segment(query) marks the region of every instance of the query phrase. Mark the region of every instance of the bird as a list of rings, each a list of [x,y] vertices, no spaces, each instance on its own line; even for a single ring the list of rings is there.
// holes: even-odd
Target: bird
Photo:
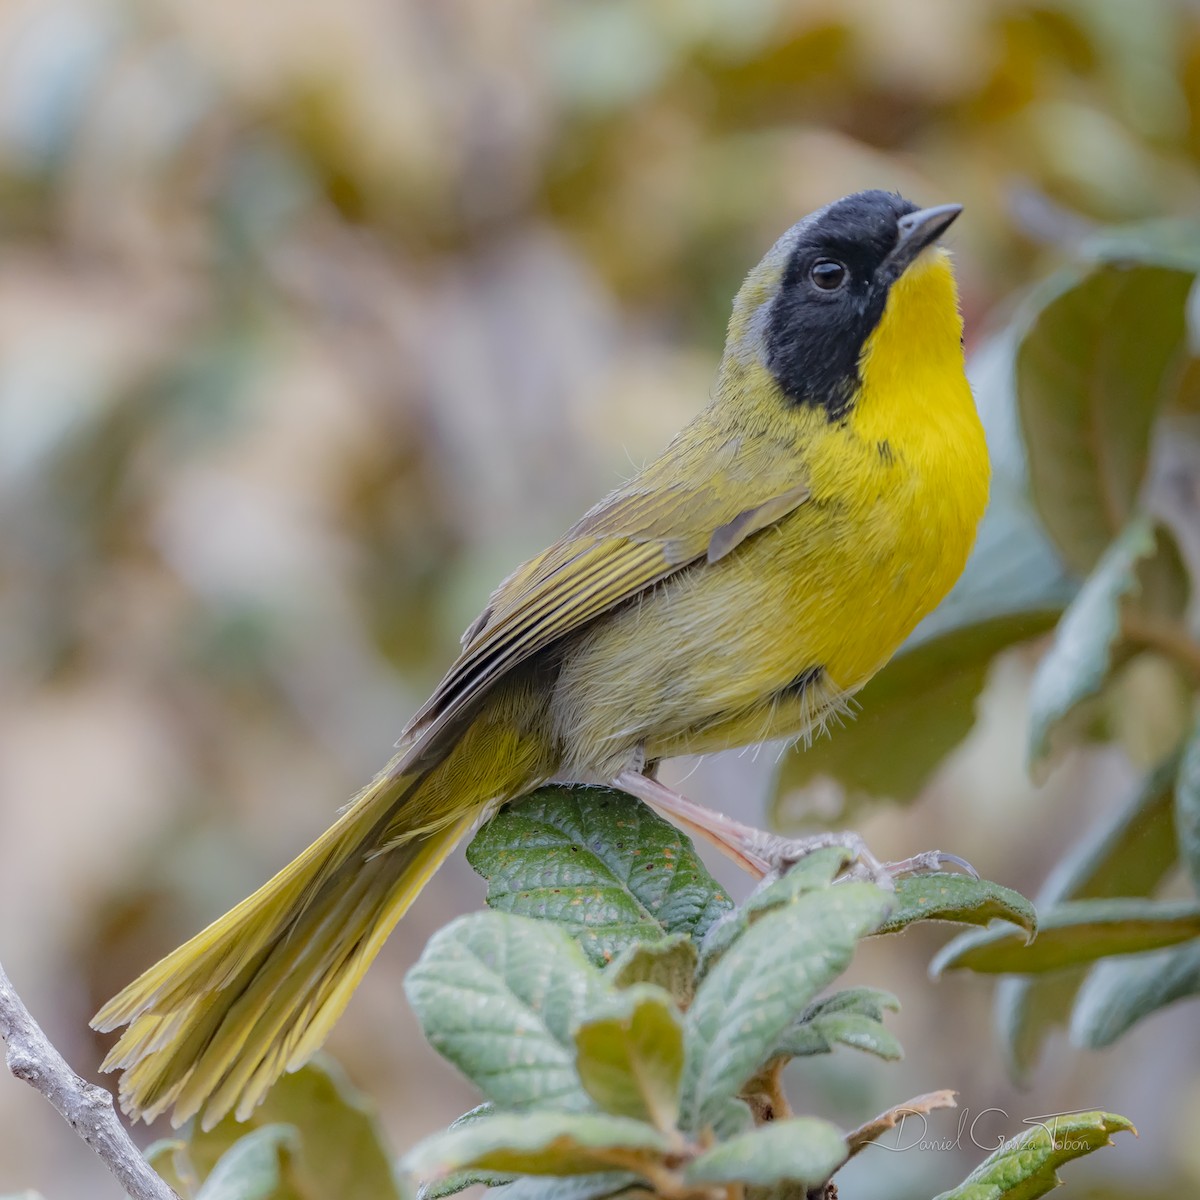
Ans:
[[[853,832],[788,839],[744,825],[676,793],[656,777],[661,760],[814,733],[845,707],[951,588],[964,566],[988,498],[990,457],[964,368],[961,313],[952,259],[940,241],[962,206],[921,207],[892,191],[870,190],[843,197],[792,225],[747,276],[734,301],[712,399],[656,458],[588,511],[559,540],[504,579],[463,636],[461,653],[400,737],[394,758],[319,838],[261,888],[129,984],[92,1018],[99,1031],[126,1027],[102,1066],[123,1071],[118,1092],[126,1113],[150,1121],[170,1108],[175,1126],[199,1113],[206,1129],[231,1111],[244,1120],[283,1072],[300,1068],[320,1047],[394,926],[464,834],[495,808],[553,781],[607,781],[712,841],[758,877],[783,868],[820,845],[842,844],[885,876],[950,858],[934,851],[899,864],[879,864]]]

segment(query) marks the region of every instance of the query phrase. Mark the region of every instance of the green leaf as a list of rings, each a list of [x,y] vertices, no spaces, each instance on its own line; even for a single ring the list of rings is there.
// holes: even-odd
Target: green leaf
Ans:
[[[187,1143],[179,1137],[158,1139],[144,1150],[144,1157],[158,1175],[184,1200],[189,1200],[199,1188],[200,1180],[189,1158]]]
[[[793,903],[807,893],[828,888],[836,876],[853,862],[852,852],[840,847],[830,847],[815,851],[803,858],[781,876],[766,880],[755,889],[743,904],[712,926],[702,944],[700,974],[705,975],[726,951],[755,921],[771,910]]]
[[[1038,904],[1045,911],[1066,900],[1146,895],[1152,892],[1173,866],[1176,856],[1175,830],[1172,815],[1172,785],[1176,769],[1174,759],[1162,765],[1145,780],[1128,804],[1090,829],[1088,835],[1057,865],[1043,887]],[[995,1017],[1012,1076],[1020,1081],[1032,1066],[1049,1031],[1065,1023],[1085,971],[1081,968],[1041,976],[1015,977],[1002,980],[996,991]]]
[[[903,1056],[898,1040],[882,1024],[884,1011],[899,1011],[899,1000],[890,992],[868,987],[858,987],[838,991],[811,1004],[777,1046],[780,1054],[797,1057],[829,1052],[839,1043],[867,1051],[885,1059],[894,1060]]]
[[[490,1194],[488,1200],[606,1200],[641,1182],[640,1177],[629,1172],[611,1171],[601,1173],[562,1177],[525,1175]]]
[[[964,874],[935,872],[908,876],[897,881],[895,906],[877,932],[888,933],[903,929],[917,921],[934,920],[986,926],[994,919],[1009,921],[1024,929],[1031,938],[1037,932],[1037,913],[1031,902],[1011,889]]]
[[[872,884],[848,882],[799,895],[793,902],[764,912],[729,948],[706,975],[684,1020],[685,1061],[682,1122],[685,1129],[702,1129],[773,1056],[779,1040],[805,1010],[812,998],[847,966],[858,938],[877,927],[888,911],[890,897]]]
[[[1139,1020],[1171,1003],[1200,994],[1200,946],[1199,942],[1130,958],[1098,963],[1089,974],[1080,990],[1071,1021],[1071,1040],[1078,1045],[1097,1049],[1111,1044]]]
[[[848,1149],[841,1131],[829,1122],[811,1117],[797,1117],[771,1122],[722,1142],[693,1160],[684,1171],[684,1181],[693,1185],[743,1183],[752,1187],[768,1187],[788,1182],[812,1189],[824,1183],[847,1159]]]
[[[577,1111],[591,1105],[575,1071],[574,1025],[604,989],[602,978],[568,934],[553,924],[498,912],[482,912],[461,917],[435,934],[405,980],[406,994],[430,1043],[500,1107],[513,1108],[554,1105]]]
[[[1179,759],[1171,757],[1143,780],[1128,805],[1096,824],[1051,872],[1038,898],[1038,907],[1044,909],[1067,900],[1149,895],[1161,882],[1175,863],[1178,854],[1172,811],[1172,795]]]
[[[462,1191],[471,1186],[480,1185],[491,1188],[506,1185],[519,1177],[509,1173],[468,1170],[452,1173],[432,1181],[425,1182],[418,1188],[416,1200],[439,1200]],[[489,1102],[485,1102],[456,1118],[448,1128],[455,1129],[495,1114],[495,1106]]]
[[[851,800],[883,796],[907,802],[917,795],[948,753],[967,736],[974,724],[974,703],[983,689],[990,665],[997,654],[1054,626],[1058,609],[997,617],[940,634],[903,650],[856,695],[856,719],[805,749],[795,748],[782,756],[773,781],[772,819],[777,826],[787,832],[812,819],[810,813],[793,805],[796,794],[820,777],[831,777],[840,783]]]
[[[880,1021],[858,1013],[833,1013],[799,1024],[783,1035],[777,1047],[779,1055],[789,1057],[802,1057],[831,1052],[839,1044],[866,1051],[890,1062],[903,1058],[903,1050],[898,1040]]]
[[[939,1195],[935,1200],[1035,1200],[1060,1184],[1056,1169],[1065,1163],[1111,1143],[1111,1134],[1125,1130],[1137,1133],[1126,1118],[1103,1112],[1084,1112],[1025,1119],[1033,1128],[1007,1141],[992,1154],[957,1187]]]
[[[690,1005],[695,990],[695,980],[699,957],[695,942],[686,934],[679,934],[651,943],[640,943],[626,948],[605,970],[605,976],[616,988],[628,988],[640,983],[648,983],[662,988],[669,993],[681,1009]]]
[[[1200,895],[1200,722],[1190,734],[1179,764],[1174,795],[1174,817],[1180,853],[1194,890]]]
[[[1155,266],[1132,267],[1102,264],[1084,273],[1067,271],[1034,299],[1016,358],[1016,385],[1033,496],[1048,531],[1068,563],[1080,573],[1088,573],[1133,513],[1145,470],[1150,432],[1185,346],[1185,305],[1194,273]]]
[[[289,1162],[299,1145],[299,1135],[294,1128],[284,1125],[264,1125],[235,1142],[218,1160],[197,1195],[196,1200],[300,1200],[301,1195],[290,1183]]]
[[[547,787],[507,807],[479,831],[467,851],[468,862],[489,881],[487,904],[499,910],[555,922],[576,937],[590,958],[601,965],[608,962],[629,945],[681,932],[699,940],[716,919],[734,907],[704,867],[688,839],[674,826],[631,797],[611,789],[590,787]]]
[[[307,1194],[337,1196],[341,1200],[400,1200],[401,1193],[392,1170],[391,1157],[373,1104],[350,1084],[339,1066],[325,1055],[280,1079],[245,1123],[229,1115],[207,1132],[193,1126],[187,1154],[201,1178],[207,1178],[218,1160],[251,1129],[260,1126],[288,1126],[297,1132],[291,1169],[299,1188]]]
[[[532,1111],[520,1114],[499,1114],[433,1135],[417,1145],[402,1161],[405,1169],[421,1178],[438,1177],[464,1170],[484,1170],[540,1175],[573,1175],[594,1173],[608,1168],[660,1162],[672,1149],[672,1141],[651,1126],[637,1120],[605,1114],[578,1114],[558,1112]]]
[[[1025,1084],[1047,1038],[1052,1030],[1066,1024],[1078,989],[1087,971],[1086,965],[1033,976],[1007,976],[997,982],[994,1005],[994,1021],[1011,1079],[1020,1084]]]
[[[679,1015],[667,992],[650,984],[640,984],[605,1000],[596,1012],[590,1010],[574,1035],[578,1052],[577,1069],[582,1085],[605,1112],[647,1121],[665,1131],[674,1130],[678,1113],[680,1084],[684,1061],[683,1036]]]
[[[1138,588],[1137,565],[1155,551],[1157,544],[1153,522],[1144,516],[1134,519],[1108,548],[1059,622],[1052,644],[1039,664],[1032,684],[1030,698],[1030,762],[1037,764],[1048,754],[1056,727],[1083,701],[1098,694],[1114,666],[1114,651],[1121,634],[1121,602]]]
[[[935,975],[949,969],[970,969],[978,972],[1027,974],[1059,970],[1111,955],[1135,953],[1178,943],[1200,935],[1200,904],[1124,898],[1111,900],[1083,900],[1063,903],[1041,917],[1037,939],[1027,945],[1021,933],[1006,926],[969,932],[951,941],[933,960],[929,970]]]

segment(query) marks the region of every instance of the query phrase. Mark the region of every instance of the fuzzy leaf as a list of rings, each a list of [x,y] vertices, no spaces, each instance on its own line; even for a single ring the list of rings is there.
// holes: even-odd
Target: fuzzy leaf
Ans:
[[[491,1172],[480,1170],[464,1170],[422,1183],[417,1192],[416,1200],[441,1200],[475,1185],[482,1185],[490,1188],[507,1185],[520,1177],[511,1173]],[[455,1129],[495,1114],[495,1106],[488,1101],[457,1117],[448,1128]]]
[[[1125,264],[1066,271],[1034,299],[1016,358],[1016,385],[1033,496],[1046,526],[1067,562],[1081,574],[1092,570],[1111,541],[1133,515],[1146,464],[1150,432],[1185,344],[1185,306],[1194,271]]]
[[[649,1122],[664,1131],[674,1130],[678,1113],[680,1083],[683,1066],[683,1035],[679,1014],[666,991],[652,985],[642,984],[606,999],[596,1011],[589,1011],[575,1033],[578,1075],[585,1089],[605,1112]]]
[[[949,969],[971,969],[978,972],[1028,974],[1059,970],[1116,954],[1129,954],[1171,945],[1200,935],[1200,904],[1124,898],[1111,900],[1088,900],[1063,903],[1041,918],[1038,937],[1028,945],[1020,933],[1008,927],[971,931],[951,941],[933,960],[929,969],[934,976]]]
[[[482,912],[461,917],[435,934],[405,980],[406,993],[430,1044],[474,1082],[488,1099],[507,1109],[554,1105],[573,1111],[590,1106],[575,1071],[574,1025],[603,990],[602,978],[569,935],[553,924],[497,912]]]
[[[284,1074],[245,1123],[229,1115],[207,1132],[194,1126],[187,1152],[201,1178],[207,1177],[219,1158],[256,1126],[290,1126],[298,1134],[291,1167],[299,1188],[314,1195],[338,1196],[340,1200],[400,1200],[401,1192],[392,1171],[391,1159],[373,1104],[352,1087],[339,1066],[324,1055],[294,1073]]]
[[[838,846],[815,851],[802,859],[783,875],[759,886],[743,904],[712,926],[701,947],[701,975],[707,973],[733,943],[757,920],[770,911],[792,903],[807,893],[827,889],[837,875],[852,863],[850,852]]]
[[[640,983],[648,983],[662,988],[669,993],[682,1010],[691,1003],[695,987],[695,979],[699,958],[695,942],[687,935],[679,934],[656,942],[638,944],[627,948],[605,969],[605,976],[616,988],[628,988]]]
[[[905,877],[897,881],[895,906],[878,931],[883,934],[900,930],[917,921],[932,920],[987,926],[994,919],[1009,921],[1024,929],[1031,938],[1037,932],[1037,913],[1032,903],[1016,892],[1000,885],[958,873],[927,873]]]
[[[895,1036],[877,1019],[853,1012],[839,1013],[834,1012],[799,1024],[784,1034],[776,1048],[778,1055],[790,1057],[802,1057],[831,1052],[839,1044],[865,1051],[892,1062],[903,1057],[903,1050]]]
[[[631,944],[651,941],[679,932],[699,940],[714,921],[734,906],[700,861],[687,837],[634,798],[603,787],[546,787],[505,808],[477,833],[467,852],[468,862],[489,881],[487,904],[502,911],[552,921],[573,934],[594,962],[604,965]]]
[[[832,1123],[811,1117],[795,1117],[766,1124],[722,1142],[693,1160],[684,1171],[685,1182],[693,1185],[741,1183],[754,1187],[772,1187],[779,1184],[790,1183],[812,1188],[824,1183],[846,1160],[849,1151],[842,1133]]]
[[[1056,1169],[1065,1163],[1111,1143],[1111,1134],[1125,1130],[1137,1133],[1132,1124],[1123,1117],[1103,1112],[1086,1112],[1035,1118],[1025,1118],[1034,1127],[1007,1141],[979,1165],[959,1186],[939,1195],[935,1200],[1035,1200],[1060,1184]]]
[[[1097,964],[1082,985],[1071,1019],[1071,1037],[1075,1044],[1092,1048],[1108,1046],[1144,1017],[1174,1002],[1200,994],[1200,941],[1184,946]]]
[[[817,993],[846,968],[857,940],[878,926],[888,911],[891,897],[872,885],[852,881],[800,894],[791,902],[764,912],[725,952],[704,978],[684,1019],[685,1060],[682,1122],[686,1129],[703,1129],[729,1100],[770,1060],[781,1037],[793,1025]]]
[[[296,1129],[285,1125],[264,1125],[235,1142],[219,1159],[196,1196],[196,1200],[300,1200],[301,1194],[290,1185],[288,1166],[291,1156],[298,1150],[299,1138]]]
[[[1122,601],[1138,589],[1137,563],[1153,554],[1157,545],[1153,523],[1148,517],[1135,518],[1109,546],[1058,624],[1051,646],[1039,664],[1031,686],[1029,759],[1038,764],[1050,750],[1055,729],[1081,702],[1099,693],[1114,664],[1114,650],[1120,638]]]
[[[590,1174],[616,1166],[627,1167],[632,1162],[658,1162],[671,1150],[672,1144],[666,1136],[643,1122],[605,1114],[532,1111],[520,1114],[499,1114],[433,1135],[417,1145],[402,1161],[405,1169],[422,1178],[435,1178],[467,1169],[538,1175],[567,1175]]]
[[[858,987],[838,991],[811,1004],[777,1046],[777,1053],[794,1057],[830,1052],[838,1042],[893,1060],[903,1056],[898,1040],[882,1025],[884,1011],[899,1011],[899,1000],[891,993],[876,988]]]
[[[563,1177],[525,1175],[490,1193],[487,1200],[603,1200],[615,1196],[640,1183],[640,1177],[629,1172],[610,1171],[598,1173]]]

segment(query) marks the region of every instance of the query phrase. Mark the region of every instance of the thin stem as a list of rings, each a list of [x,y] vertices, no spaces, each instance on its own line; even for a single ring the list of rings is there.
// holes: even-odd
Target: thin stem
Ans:
[[[41,1093],[103,1161],[132,1200],[180,1200],[174,1191],[153,1171],[120,1122],[108,1092],[75,1074],[28,1012],[0,964],[0,1039],[6,1043],[6,1060],[9,1071]]]
[[[1138,612],[1127,612],[1123,619],[1123,631],[1127,639],[1147,648],[1158,650],[1175,660],[1200,681],[1200,645],[1182,624],[1176,621],[1151,616]]]

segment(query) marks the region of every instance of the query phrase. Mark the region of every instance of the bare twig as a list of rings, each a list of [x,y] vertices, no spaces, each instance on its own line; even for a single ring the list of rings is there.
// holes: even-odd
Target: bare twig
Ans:
[[[0,964],[0,1038],[7,1044],[6,1063],[12,1074],[40,1092],[105,1163],[132,1200],[179,1200],[175,1192],[153,1171],[120,1122],[108,1092],[76,1075],[29,1014]]]

